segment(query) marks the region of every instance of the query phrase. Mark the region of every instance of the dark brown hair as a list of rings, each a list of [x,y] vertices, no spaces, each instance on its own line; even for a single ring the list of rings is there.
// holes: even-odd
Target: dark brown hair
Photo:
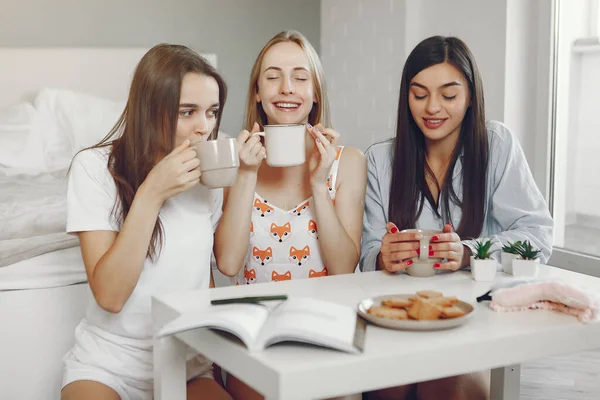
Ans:
[[[395,223],[399,229],[414,228],[423,208],[425,200],[429,202],[436,214],[446,222],[452,222],[450,211],[450,201],[458,205],[463,211],[460,223],[456,231],[463,238],[474,238],[480,235],[484,221],[486,190],[486,175],[489,156],[489,152],[485,121],[484,101],[482,81],[474,57],[464,42],[456,37],[433,36],[418,44],[408,57],[402,74],[398,110],[388,214],[389,220]],[[440,63],[450,63],[461,71],[468,84],[471,101],[463,120],[457,145],[454,150],[444,182],[438,182],[426,161],[426,145],[424,135],[415,123],[409,108],[408,99],[411,80],[422,70]],[[452,184],[454,170],[458,156],[462,156],[462,200],[457,197]],[[426,182],[427,175],[434,179],[440,190],[439,208]]]
[[[219,88],[219,107],[216,125],[208,138],[216,140],[227,95],[227,88],[223,79],[207,61],[189,48],[180,45],[160,44],[149,50],[140,61],[134,73],[125,109],[117,122],[105,138],[92,148],[112,146],[108,160],[108,168],[115,182],[117,190],[117,197],[112,213],[121,225],[128,214],[136,193],[138,189],[157,162],[174,149],[179,109],[181,87],[184,76],[188,73],[195,73],[215,78]],[[163,227],[159,216],[156,222],[152,235],[148,251],[148,257],[155,259],[164,241]]]

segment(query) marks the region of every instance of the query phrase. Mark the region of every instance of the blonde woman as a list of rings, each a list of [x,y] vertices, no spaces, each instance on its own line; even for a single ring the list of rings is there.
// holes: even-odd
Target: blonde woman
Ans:
[[[301,33],[286,30],[272,38],[259,53],[251,72],[244,129],[238,137],[240,167],[236,183],[224,193],[224,212],[215,236],[215,255],[220,271],[229,276],[236,276],[237,285],[353,273],[359,260],[363,210],[366,184],[366,162],[363,154],[355,148],[338,146],[340,135],[331,128],[327,95],[323,70],[315,50]],[[306,161],[303,165],[280,168],[272,167],[263,162],[266,152],[259,135],[252,135],[268,124],[306,124]],[[253,399],[261,396],[233,377],[229,377],[227,387],[234,398]]]

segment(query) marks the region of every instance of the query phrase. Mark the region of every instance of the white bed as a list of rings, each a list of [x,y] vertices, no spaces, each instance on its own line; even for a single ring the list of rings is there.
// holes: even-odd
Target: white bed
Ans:
[[[50,170],[60,176],[73,153],[74,147],[90,144],[116,120],[109,120],[122,109],[135,66],[147,49],[143,48],[0,48],[0,111],[19,103],[19,119],[35,109],[36,121],[44,135],[42,139],[29,137],[20,150],[27,150],[22,155],[7,150],[23,141],[22,136],[3,136],[3,127],[0,123],[0,156],[11,157],[14,165],[8,167],[0,165],[0,177],[8,177],[24,173],[23,183]],[[0,355],[0,399],[58,399],[61,379],[61,358],[71,346],[74,328],[83,316],[91,295],[87,284],[79,247],[68,238],[56,233],[59,237],[53,244],[57,250],[48,252],[29,246],[27,252],[17,253],[15,262],[6,266],[6,242],[11,246],[23,246],[18,241],[27,229],[11,223],[0,226],[0,262]],[[44,229],[36,225],[31,229],[46,231],[64,223],[64,204],[60,205],[60,196],[64,195],[65,183],[58,179],[47,186],[44,199],[31,198],[35,193],[16,200],[13,208],[0,208],[0,217],[11,218],[11,210],[23,210],[24,203],[32,203],[34,212],[45,213],[38,216],[23,211],[21,219],[45,222]],[[82,127],[69,118],[65,111],[75,107],[81,121],[91,123],[95,129],[85,129],[83,136],[78,136]],[[216,55],[203,54],[215,66]],[[9,193],[3,186],[0,190],[0,200]],[[99,106],[104,107],[105,113],[91,114]],[[62,130],[65,119],[68,123],[69,133]],[[39,111],[40,107],[45,107],[44,118]],[[55,116],[60,124],[49,120]],[[23,195],[17,187],[15,195]],[[82,104],[88,101],[89,105],[84,109]]]

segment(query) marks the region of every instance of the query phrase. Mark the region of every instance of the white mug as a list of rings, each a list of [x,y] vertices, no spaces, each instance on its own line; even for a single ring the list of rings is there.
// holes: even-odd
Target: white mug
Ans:
[[[408,232],[421,234],[422,238],[419,242],[419,256],[413,258],[413,263],[405,269],[409,275],[417,277],[426,277],[433,276],[437,273],[434,265],[441,262],[442,258],[429,256],[429,248],[432,237],[442,233],[441,231],[416,229],[408,229],[400,231],[403,233]]]
[[[265,136],[266,161],[269,166],[276,167],[284,167],[301,165],[305,163],[305,154],[306,126],[303,124],[288,124],[284,125],[264,125],[264,132],[257,132],[253,135]]]

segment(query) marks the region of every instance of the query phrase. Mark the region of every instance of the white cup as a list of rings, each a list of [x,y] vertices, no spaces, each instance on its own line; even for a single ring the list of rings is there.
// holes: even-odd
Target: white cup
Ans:
[[[305,163],[305,151],[306,126],[303,124],[288,124],[286,125],[264,125],[264,132],[258,132],[253,134],[265,137],[266,161],[269,166],[276,167],[285,167],[301,165]]]
[[[419,256],[412,258],[413,262],[406,270],[409,275],[417,277],[428,277],[436,274],[436,270],[433,266],[437,263],[441,263],[442,258],[429,256],[429,249],[431,238],[442,233],[442,231],[417,229],[407,229],[400,232],[405,233],[405,232],[412,233],[418,233],[422,235],[422,238],[419,242]]]

